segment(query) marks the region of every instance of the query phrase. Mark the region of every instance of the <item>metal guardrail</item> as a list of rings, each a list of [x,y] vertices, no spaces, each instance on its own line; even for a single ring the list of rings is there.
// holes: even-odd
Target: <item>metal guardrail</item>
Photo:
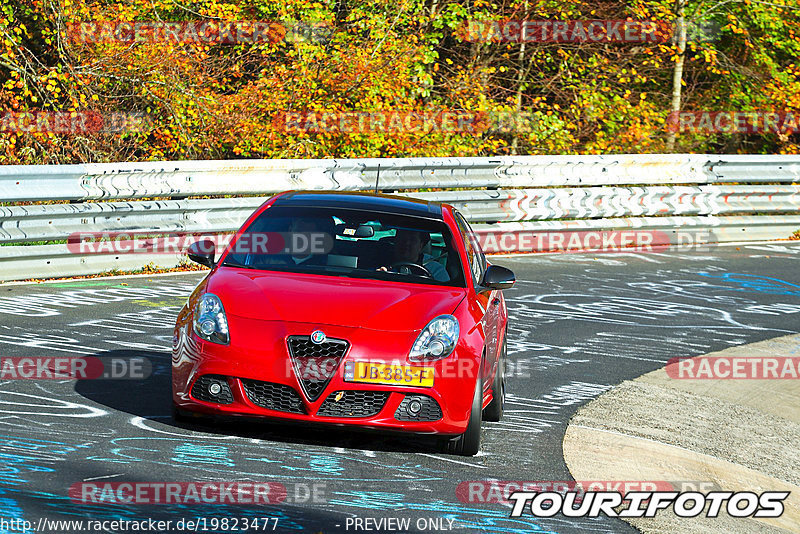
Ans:
[[[791,156],[623,155],[603,156],[531,156],[483,158],[406,158],[343,160],[257,160],[154,162],[44,166],[7,166],[0,169],[0,201],[9,202],[52,200],[130,199],[160,197],[184,197],[204,195],[258,195],[293,189],[367,190],[373,188],[378,178],[381,191],[435,188],[526,188],[559,186],[705,184],[732,182],[800,182],[800,158]]]
[[[786,185],[766,186],[753,185],[749,186],[679,186],[603,187],[503,190],[475,190],[403,193],[412,197],[453,204],[473,222],[492,222],[654,216],[659,215],[712,215],[759,212],[764,213],[786,213],[800,210],[800,186]],[[18,243],[61,240],[70,235],[82,232],[118,231],[208,232],[228,232],[236,230],[251,213],[269,197],[240,197],[224,199],[197,199],[154,201],[105,202],[0,207],[0,243]]]
[[[430,193],[414,193],[416,197],[452,204],[474,222],[485,222],[651,216],[664,215],[714,215],[744,213],[787,213],[800,211],[800,186],[788,185],[771,185],[723,186],[707,185],[703,186],[686,186],[598,187],[507,190],[454,191]]]
[[[62,240],[73,234],[84,232],[158,231],[165,232],[229,232],[237,230],[248,216],[269,197],[245,197],[224,199],[192,199],[177,201],[154,201],[60,204],[0,207],[0,243],[19,243]]]
[[[178,256],[106,255],[82,256],[70,253],[65,245],[15,245],[21,243],[65,240],[71,233],[100,231],[231,232],[270,194],[291,189],[320,190],[371,190],[392,191],[425,199],[454,204],[474,223],[495,223],[477,229],[489,251],[526,250],[530,232],[596,231],[635,228],[659,231],[659,239],[682,228],[705,229],[712,242],[786,238],[799,228],[800,188],[791,183],[800,182],[800,156],[606,155],[602,156],[527,156],[521,157],[328,160],[248,160],[124,163],[50,166],[0,166],[0,202],[13,203],[53,200],[71,203],[0,206],[0,244],[16,244],[0,247],[0,280],[88,274],[114,269],[132,269],[151,262],[164,266],[176,265]],[[492,236],[519,243],[509,250],[499,245],[493,250]],[[186,198],[225,195],[239,198]]]
[[[600,252],[625,252],[624,246],[627,241],[632,251],[657,250],[661,247],[677,245],[704,250],[717,243],[765,241],[787,238],[800,228],[800,215],[785,216],[669,217],[654,217],[503,223],[491,225],[476,225],[475,229],[484,250],[488,253],[569,251],[595,249]],[[610,246],[604,250],[606,241]]]

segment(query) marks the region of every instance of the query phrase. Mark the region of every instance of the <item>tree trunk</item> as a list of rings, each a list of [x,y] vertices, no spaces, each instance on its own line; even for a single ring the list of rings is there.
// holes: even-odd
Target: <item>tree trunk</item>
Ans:
[[[686,29],[685,14],[686,0],[677,0],[676,5],[677,58],[674,68],[673,74],[671,110],[668,120],[670,130],[667,137],[667,152],[674,152],[675,146],[678,123],[678,114],[681,108],[682,85],[687,35]]]
[[[526,44],[524,40],[521,40],[518,58],[519,65],[518,70],[516,95],[515,96],[515,116],[511,122],[513,130],[513,135],[510,150],[511,155],[518,155],[519,135],[519,131],[517,127],[519,124],[519,118],[522,108],[522,99],[523,87],[528,69],[525,65],[525,56]],[[528,2],[524,2],[524,13],[528,15]],[[520,35],[522,38],[522,31]]]
[[[511,122],[511,124],[516,125],[519,123],[519,118],[522,108],[522,98],[523,86],[525,79],[525,74],[527,69],[524,68],[525,52],[526,45],[523,41],[520,45],[519,56],[519,68],[517,80],[517,88],[515,98],[515,116]],[[518,155],[519,135],[518,128],[514,127],[513,130],[513,136],[511,146],[511,155]]]

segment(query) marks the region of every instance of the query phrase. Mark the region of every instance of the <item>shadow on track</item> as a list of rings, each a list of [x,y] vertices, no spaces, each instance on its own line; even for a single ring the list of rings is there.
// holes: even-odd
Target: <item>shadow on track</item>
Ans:
[[[83,380],[76,383],[75,392],[114,411],[140,417],[159,425],[165,425],[181,430],[278,442],[376,451],[436,453],[440,451],[440,440],[431,436],[379,433],[366,430],[355,430],[326,425],[291,424],[254,418],[216,419],[206,418],[176,421],[172,416],[171,377],[171,361],[169,352],[125,350],[113,350],[93,355],[102,358],[147,358],[152,366],[152,374],[144,380]],[[120,425],[125,423],[115,417]]]

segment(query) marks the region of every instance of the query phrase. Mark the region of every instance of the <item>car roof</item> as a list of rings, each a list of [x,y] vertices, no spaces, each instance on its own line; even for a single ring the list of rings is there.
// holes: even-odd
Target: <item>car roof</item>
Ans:
[[[400,196],[375,193],[342,191],[291,191],[282,195],[275,200],[272,206],[323,207],[336,207],[415,216],[442,220],[442,207],[440,203]]]

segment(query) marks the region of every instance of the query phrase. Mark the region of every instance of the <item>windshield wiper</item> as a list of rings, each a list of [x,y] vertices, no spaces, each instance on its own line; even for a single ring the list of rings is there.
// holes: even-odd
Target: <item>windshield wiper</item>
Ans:
[[[225,260],[222,265],[224,266],[228,266],[236,268],[255,269],[255,266],[242,264],[234,261],[229,260]]]

